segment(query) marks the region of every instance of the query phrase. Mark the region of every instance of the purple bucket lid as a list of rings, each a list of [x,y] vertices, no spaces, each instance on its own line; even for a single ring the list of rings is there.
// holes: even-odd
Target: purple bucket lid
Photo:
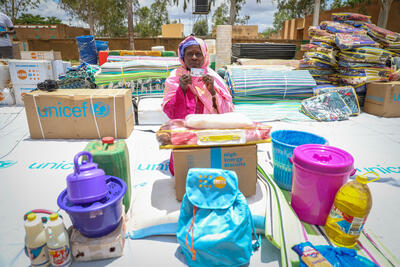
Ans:
[[[68,212],[79,213],[91,212],[102,209],[122,199],[126,191],[127,187],[125,183],[122,179],[116,177],[110,176],[106,176],[106,183],[108,190],[108,192],[105,197],[99,200],[92,203],[84,204],[76,204],[70,201],[68,196],[67,189],[63,190],[58,197],[57,202],[58,206],[62,209]]]
[[[306,145],[301,145],[295,148],[293,152],[293,162],[299,165],[304,168],[319,172],[330,173],[342,173],[349,172],[354,170],[354,160],[351,154],[343,150],[336,147],[324,145],[312,144],[304,144]]]

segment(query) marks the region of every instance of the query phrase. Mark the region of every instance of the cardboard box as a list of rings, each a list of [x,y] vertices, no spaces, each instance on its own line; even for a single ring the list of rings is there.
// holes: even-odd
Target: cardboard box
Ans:
[[[25,94],[24,99],[25,107],[31,138],[88,138],[92,139],[110,136],[117,138],[128,138],[134,127],[134,121],[132,109],[132,98],[130,89],[59,89],[53,92],[37,91]]]
[[[52,67],[53,75],[53,79],[56,80],[60,77],[58,76],[65,75],[65,73],[66,73],[64,68],[64,64],[62,60],[55,60],[53,61],[52,62]]]
[[[176,23],[178,24],[166,24],[161,26],[162,28],[162,37],[167,37],[182,38],[184,35],[184,24],[180,23]]]
[[[26,60],[62,60],[61,53],[60,51],[21,51],[21,59]]]
[[[239,190],[247,197],[256,194],[257,170],[257,145],[242,145],[240,146],[231,146],[215,147],[199,148],[177,149],[173,150],[173,154],[175,177],[175,187],[177,200],[181,201],[185,193],[187,170],[193,168],[220,168],[235,171],[238,177]]]
[[[21,84],[36,84],[44,81],[47,79],[52,79],[53,75],[51,61],[47,60],[8,60],[9,68],[11,79],[12,85]]]
[[[28,93],[38,88],[37,87],[35,84],[16,84],[18,85],[13,85],[13,90],[15,98],[15,104],[19,106],[24,106],[24,102],[23,97]]]
[[[384,117],[400,117],[400,80],[395,82],[374,82],[367,85],[367,91],[365,99],[364,108],[364,112]]]

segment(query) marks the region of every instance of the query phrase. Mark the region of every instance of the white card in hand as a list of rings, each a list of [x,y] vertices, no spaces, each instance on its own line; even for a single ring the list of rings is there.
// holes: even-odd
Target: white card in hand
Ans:
[[[194,77],[202,77],[204,74],[204,69],[200,68],[191,68],[190,75]]]

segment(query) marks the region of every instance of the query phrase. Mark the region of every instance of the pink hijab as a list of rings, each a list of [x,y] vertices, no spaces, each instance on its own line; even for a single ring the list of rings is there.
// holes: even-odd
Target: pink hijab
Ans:
[[[217,100],[217,106],[219,113],[224,113],[233,111],[232,97],[226,84],[222,78],[214,71],[209,66],[209,59],[207,46],[203,40],[192,36],[190,36],[180,43],[179,47],[191,40],[195,40],[199,44],[204,57],[204,62],[201,68],[204,69],[204,75],[207,74],[211,75],[214,79],[214,89],[218,95]],[[190,72],[185,64],[183,60],[183,54],[182,56],[179,48],[178,51],[178,56],[182,66],[171,72],[165,83],[165,89],[164,93],[163,106],[174,97],[179,86],[179,78],[184,74],[189,74]],[[212,96],[201,79],[201,77],[192,77],[192,83],[188,87],[192,92],[204,105],[204,114],[217,113],[213,107]]]

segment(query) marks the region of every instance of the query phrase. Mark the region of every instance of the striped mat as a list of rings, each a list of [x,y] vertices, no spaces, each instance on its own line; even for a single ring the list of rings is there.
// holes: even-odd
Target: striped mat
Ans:
[[[291,248],[292,246],[309,240],[313,245],[327,245],[336,246],[327,238],[324,227],[320,226],[311,225],[300,221],[291,207],[289,203],[290,196],[290,192],[281,190],[272,179],[272,174],[268,173],[258,164],[258,177],[264,184],[267,190],[268,200],[266,213],[265,232],[265,237],[281,251],[281,266],[297,266],[299,262],[299,257]],[[379,266],[400,266],[400,262],[396,258],[377,238],[370,230],[364,228],[357,244],[354,248],[358,254],[369,259]]]
[[[260,101],[253,103],[235,103],[235,111],[245,114],[249,118],[254,121],[260,122],[275,121],[279,120],[282,121],[311,121],[313,120],[298,111],[301,105],[301,101],[297,100],[281,100],[277,101]]]

